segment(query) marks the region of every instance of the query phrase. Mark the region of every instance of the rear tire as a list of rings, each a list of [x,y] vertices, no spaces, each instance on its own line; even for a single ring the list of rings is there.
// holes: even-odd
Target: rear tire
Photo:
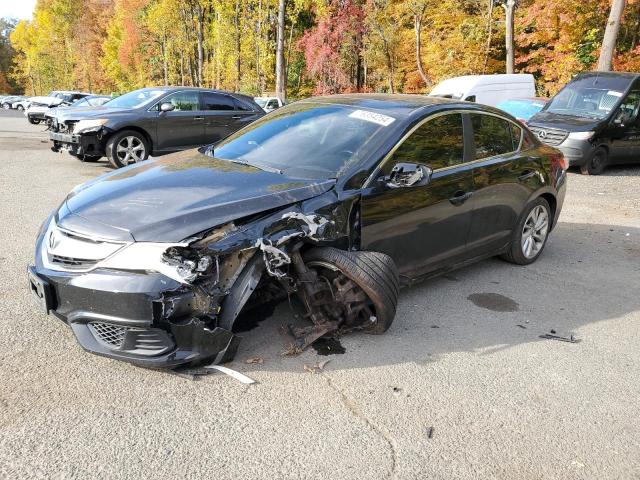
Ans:
[[[356,284],[369,300],[375,316],[375,323],[366,323],[362,331],[372,334],[382,334],[390,327],[395,316],[399,292],[399,279],[397,269],[392,259],[387,255],[377,252],[364,251],[358,252],[350,252],[328,247],[318,247],[310,250],[303,255],[305,263],[310,268],[335,268],[343,275]]]
[[[30,124],[40,124],[41,120],[40,119],[36,119],[30,118],[28,116],[28,120]]]
[[[18,111],[23,111],[24,109],[25,108],[21,105],[18,105],[17,108]]]
[[[12,107],[11,106],[9,103],[3,103],[2,106],[3,109],[8,110]]]
[[[581,173],[585,175],[599,175],[603,172],[607,165],[608,161],[608,154],[605,148],[599,147],[593,154],[585,164],[580,167]]]
[[[112,166],[116,168],[121,168],[133,163],[141,162],[147,159],[149,155],[150,146],[143,134],[133,130],[123,130],[112,135],[107,142],[106,147],[106,156]]]
[[[526,206],[514,230],[511,244],[501,258],[511,263],[522,265],[527,265],[535,262],[542,252],[546,244],[552,221],[551,209],[547,201],[543,197],[538,197]]]

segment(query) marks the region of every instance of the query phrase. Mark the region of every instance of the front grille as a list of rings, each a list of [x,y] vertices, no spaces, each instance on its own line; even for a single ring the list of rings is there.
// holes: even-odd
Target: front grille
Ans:
[[[116,348],[120,348],[123,346],[126,333],[128,329],[127,327],[104,323],[95,322],[88,324],[95,338],[109,346]]]
[[[51,255],[51,262],[65,267],[68,269],[84,270],[96,265],[97,261],[70,257],[66,257],[58,255]]]
[[[113,254],[124,246],[124,243],[96,239],[83,236],[79,234],[61,229],[56,226],[54,221],[52,221],[42,241],[42,257],[45,267],[58,271],[71,271],[75,272],[88,271],[95,267],[98,263]]]
[[[530,130],[544,143],[551,146],[556,146],[561,144],[568,137],[568,132],[564,130],[543,128],[541,127],[530,127]]]

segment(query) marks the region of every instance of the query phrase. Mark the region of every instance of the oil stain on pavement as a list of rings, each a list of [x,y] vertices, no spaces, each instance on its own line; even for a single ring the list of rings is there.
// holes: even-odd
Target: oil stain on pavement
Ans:
[[[475,293],[468,296],[467,298],[477,306],[486,309],[497,312],[515,312],[519,310],[519,304],[510,298],[500,294],[494,293]]]

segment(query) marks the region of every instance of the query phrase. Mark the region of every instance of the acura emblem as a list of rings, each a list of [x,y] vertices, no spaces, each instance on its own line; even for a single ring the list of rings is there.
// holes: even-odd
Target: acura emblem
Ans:
[[[58,244],[59,243],[56,231],[54,230],[50,233],[48,241],[49,251],[53,251]]]

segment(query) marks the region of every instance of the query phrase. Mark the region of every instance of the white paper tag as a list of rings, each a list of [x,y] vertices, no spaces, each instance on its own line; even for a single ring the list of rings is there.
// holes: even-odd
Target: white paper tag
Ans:
[[[618,97],[622,97],[623,93],[617,91],[613,91],[611,90],[607,92],[607,95]]]
[[[387,126],[394,122],[395,118],[383,114],[362,110],[356,110],[350,114],[349,117],[354,118],[378,124],[383,126]]]

